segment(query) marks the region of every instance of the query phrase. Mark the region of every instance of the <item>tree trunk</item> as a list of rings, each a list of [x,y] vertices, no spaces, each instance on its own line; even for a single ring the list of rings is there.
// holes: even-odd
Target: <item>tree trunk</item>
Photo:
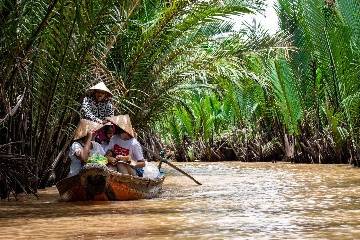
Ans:
[[[285,132],[284,137],[285,158],[285,162],[286,161],[294,162],[295,142],[295,140],[294,136],[290,135],[288,136]]]

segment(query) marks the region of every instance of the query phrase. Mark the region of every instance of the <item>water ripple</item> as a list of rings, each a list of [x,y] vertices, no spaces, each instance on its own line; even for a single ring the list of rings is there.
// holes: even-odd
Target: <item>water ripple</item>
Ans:
[[[169,167],[165,169],[167,176],[161,196],[157,199],[122,202],[97,202],[67,203],[59,202],[56,189],[50,188],[40,193],[40,200],[20,200],[20,202],[0,201],[0,239],[37,239],[41,238],[54,239],[212,239],[360,239],[360,180],[359,169],[354,169],[344,165],[306,165],[259,163],[220,162],[216,163],[208,163],[176,164],[204,184],[199,187],[189,179]]]

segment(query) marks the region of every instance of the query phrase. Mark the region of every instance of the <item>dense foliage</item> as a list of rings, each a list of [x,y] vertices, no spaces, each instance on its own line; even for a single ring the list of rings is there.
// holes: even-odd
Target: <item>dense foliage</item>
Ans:
[[[68,0],[0,0],[0,56],[0,129],[1,133],[0,146],[4,159],[16,159],[16,155],[26,159],[25,174],[21,180],[9,170],[13,168],[13,164],[3,164],[0,171],[1,181],[13,191],[16,184],[25,191],[29,185],[44,186],[53,169],[66,158],[66,150],[71,140],[73,130],[79,119],[79,104],[85,89],[102,79],[114,93],[114,101],[118,113],[131,113],[134,124],[139,130],[149,131],[150,127],[149,123],[154,122],[168,107],[172,106],[182,91],[204,85],[206,79],[216,78],[217,72],[207,75],[216,65],[222,56],[209,53],[206,46],[211,44],[213,36],[231,30],[231,25],[226,20],[227,15],[247,13],[261,9],[261,1],[225,0],[195,1],[162,1]]]
[[[239,48],[231,54],[237,64],[231,66],[234,77],[217,79],[217,91],[192,94],[171,110],[157,126],[178,154],[177,159],[188,160],[199,158],[213,160],[219,159],[264,160],[275,158],[283,158],[298,162],[333,163],[352,163],[358,165],[359,157],[359,114],[360,108],[359,33],[359,19],[360,5],[358,1],[350,0],[330,1],[312,0],[308,1],[300,0],[294,1],[278,0],[277,9],[283,34],[282,39],[288,43],[277,44],[267,36],[261,30],[248,32],[238,39],[251,39],[240,44],[224,41],[219,44],[228,43],[232,49]],[[271,44],[266,44],[265,51],[262,47],[264,42]],[[242,72],[245,68],[248,74],[242,74]],[[188,144],[190,138],[192,145]]]
[[[347,162],[356,164],[359,158],[359,134],[360,88],[359,84],[360,26],[358,15],[360,4],[355,0],[322,1],[318,0],[278,0],[278,13],[282,31],[271,36],[257,24],[245,24],[240,31],[234,32],[230,16],[261,11],[264,1],[226,0],[193,1],[131,0],[0,0],[0,130],[0,181],[8,190],[0,192],[31,191],[44,186],[55,167],[64,168],[62,163],[66,161],[66,151],[79,118],[79,103],[86,89],[102,79],[114,93],[114,102],[118,113],[129,113],[143,143],[162,148],[166,144],[178,160],[219,160],[224,159],[249,161],[282,158],[292,161],[307,162]]]

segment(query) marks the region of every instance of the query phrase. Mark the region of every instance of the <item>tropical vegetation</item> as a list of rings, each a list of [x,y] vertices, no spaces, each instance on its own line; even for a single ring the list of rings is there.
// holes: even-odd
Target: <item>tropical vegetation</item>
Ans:
[[[164,118],[158,128],[177,152],[183,154],[177,158],[185,160],[199,159],[238,159],[246,161],[285,159],[295,162],[324,163],[348,163],[359,165],[359,75],[359,21],[357,15],[360,9],[360,2],[348,0],[338,1],[301,0],[295,1],[279,0],[277,7],[281,30],[280,38],[286,42],[276,41],[274,35],[269,43],[269,37],[260,30],[246,34],[253,45],[247,45],[245,41],[238,51],[231,54],[242,65],[232,68],[236,71],[247,69],[247,74],[237,72],[232,79],[219,79],[217,91],[193,94],[184,101],[177,103]],[[196,142],[190,147],[184,144],[189,139]],[[229,43],[232,48],[240,45]],[[261,48],[265,42],[267,47]]]
[[[277,1],[281,32],[271,35],[256,23],[245,24],[238,32],[233,30],[233,16],[261,12],[265,1],[225,0],[192,1],[132,0],[119,1],[111,0],[0,0],[0,7],[0,181],[2,198],[19,191],[35,192],[38,187],[45,187],[55,170],[57,179],[66,176],[66,152],[72,138],[72,132],[80,118],[79,105],[86,89],[100,80],[104,81],[114,93],[113,101],[118,113],[129,113],[142,143],[157,149],[167,148],[179,161],[207,160],[225,160],[259,161],[282,159],[295,162],[330,163],[348,163],[359,165],[360,153],[359,115],[360,107],[359,65],[360,45],[360,21],[357,16],[360,6],[357,0],[322,1],[318,0]]]

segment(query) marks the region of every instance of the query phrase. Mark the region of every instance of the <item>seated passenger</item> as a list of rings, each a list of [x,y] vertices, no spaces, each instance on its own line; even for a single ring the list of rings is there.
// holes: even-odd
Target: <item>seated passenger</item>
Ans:
[[[74,137],[74,141],[70,147],[69,156],[71,160],[70,171],[68,177],[74,176],[79,173],[83,165],[85,165],[89,157],[93,155],[98,154],[104,156],[106,152],[102,148],[100,144],[92,140],[93,134],[96,130],[100,129],[102,125],[85,119],[81,119],[79,124],[75,132]]]
[[[101,129],[97,131],[97,136],[96,134],[95,141],[99,143],[100,143],[105,152],[109,144],[110,140],[114,133],[115,129],[115,127],[110,123],[106,123]]]
[[[140,144],[134,137],[134,132],[131,123],[129,115],[120,115],[112,117],[105,118],[116,126],[115,135],[111,139],[107,148],[106,156],[110,162],[109,166],[111,169],[116,170],[120,173],[143,177],[143,168],[145,165],[145,161],[143,155],[142,148]]]

